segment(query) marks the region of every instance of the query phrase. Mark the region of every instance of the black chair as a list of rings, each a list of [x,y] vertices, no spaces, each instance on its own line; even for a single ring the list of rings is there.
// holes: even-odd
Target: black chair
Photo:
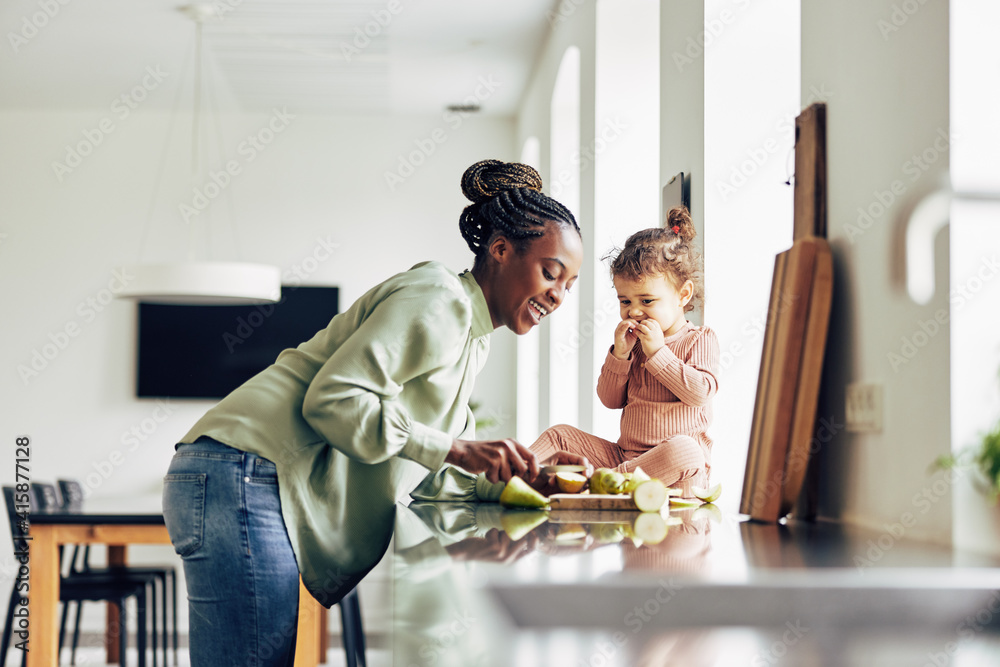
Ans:
[[[348,667],[366,667],[365,648],[365,640],[362,623],[359,598],[356,587],[338,603],[340,608],[342,631],[342,639]]]
[[[177,619],[177,580],[175,568],[169,565],[141,566],[123,566],[111,568],[94,568],[89,563],[90,545],[84,545],[82,549],[78,546],[74,548],[70,563],[70,574],[87,574],[117,572],[155,576],[159,582],[162,594],[161,609],[163,621],[162,632],[163,660],[167,665],[168,637],[172,628],[172,645],[174,656],[174,665],[178,664],[179,641]],[[62,507],[81,507],[84,500],[83,488],[79,481],[72,479],[58,479]],[[73,646],[71,653],[71,664],[75,664],[75,652],[78,638],[81,612],[78,606],[74,627]],[[171,627],[167,624],[167,588],[170,588]],[[154,666],[156,666],[157,639],[154,631],[152,646]],[[155,629],[156,621],[155,598],[154,601],[153,625]],[[64,609],[63,625],[66,614]]]
[[[127,599],[135,597],[137,605],[139,667],[145,667],[147,588],[149,581],[143,578],[114,576],[109,575],[83,578],[60,579],[60,602],[104,601],[116,605],[119,613],[118,635],[120,663],[123,667],[126,663],[127,625]],[[14,486],[4,486],[3,491],[8,513],[13,547],[16,553],[27,535],[17,509],[18,505],[24,506],[26,499],[30,510],[33,504],[31,493],[16,493]],[[17,606],[21,604],[22,597],[17,589],[17,580],[15,580],[10,596],[0,648],[0,665],[5,664],[12,636],[14,613]],[[22,666],[26,664],[26,652],[22,659]],[[60,643],[61,648],[63,637],[61,632]]]

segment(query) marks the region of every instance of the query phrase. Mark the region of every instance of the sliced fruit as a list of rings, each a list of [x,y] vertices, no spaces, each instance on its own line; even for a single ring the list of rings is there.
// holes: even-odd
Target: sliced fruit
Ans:
[[[582,473],[586,471],[586,466],[577,464],[556,464],[543,466],[539,471],[543,474],[554,474],[560,472],[571,472]]]
[[[619,494],[623,492],[626,481],[624,474],[607,468],[598,468],[594,472],[590,479],[590,492],[596,494]]]
[[[641,467],[637,467],[632,473],[627,473],[627,480],[625,488],[625,493],[632,493],[639,484],[650,479],[649,475],[644,472]]]
[[[721,483],[718,483],[707,489],[700,487],[692,487],[692,492],[695,497],[707,503],[711,503],[717,500],[721,495]]]
[[[503,513],[501,517],[501,524],[504,531],[512,541],[518,541],[538,526],[544,523],[547,519],[547,512],[540,510],[520,511],[522,510],[510,510]]]
[[[548,503],[546,497],[536,490],[531,487],[521,477],[513,477],[507,483],[499,499],[501,505],[505,507],[518,508],[542,508],[547,507]]]
[[[677,497],[670,497],[670,507],[679,509],[699,507],[703,504],[702,500]]]
[[[666,488],[663,483],[655,479],[649,479],[639,483],[632,492],[633,500],[637,508],[643,512],[657,512],[660,510],[667,498],[667,493]]]
[[[667,492],[669,496],[682,496],[683,492],[680,488],[674,487],[668,487]]]
[[[572,472],[558,472],[555,476],[558,487],[564,493],[577,493],[581,491],[587,483],[587,478],[583,475]]]
[[[651,545],[659,544],[666,536],[668,532],[668,526],[664,519],[657,513],[643,513],[636,517],[632,528],[634,536],[634,540],[638,539],[643,543]]]

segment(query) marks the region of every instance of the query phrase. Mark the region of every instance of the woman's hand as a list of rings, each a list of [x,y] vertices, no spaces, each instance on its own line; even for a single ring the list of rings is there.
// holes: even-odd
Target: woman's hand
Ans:
[[[664,346],[664,337],[663,332],[657,320],[647,319],[637,326],[636,332],[640,340],[643,352],[647,358],[650,358]]]
[[[514,476],[520,476],[530,483],[538,477],[539,465],[533,453],[513,439],[471,441],[455,439],[445,461],[472,473],[485,473],[489,482],[508,481]]]
[[[568,464],[573,465],[581,465],[585,466],[585,470],[582,474],[589,478],[593,472],[593,468],[585,456],[563,450],[554,453],[542,463],[543,466]],[[540,474],[530,485],[544,495],[547,496],[560,491],[554,474]]]
[[[541,465],[545,466],[552,465],[582,465],[586,467],[587,471],[586,475],[589,476],[592,471],[592,468],[587,458],[583,455],[563,450],[559,450],[546,459]]]
[[[639,324],[634,319],[625,319],[620,322],[616,328],[615,333],[613,354],[617,359],[628,360],[629,356],[637,338],[635,331]]]

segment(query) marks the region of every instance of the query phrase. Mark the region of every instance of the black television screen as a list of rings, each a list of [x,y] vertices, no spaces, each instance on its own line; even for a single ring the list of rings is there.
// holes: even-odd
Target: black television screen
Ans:
[[[214,306],[140,303],[138,309],[138,336],[137,397],[221,398],[275,361],[280,352],[308,340],[325,327],[338,311],[338,287],[284,286],[281,301],[275,304]]]

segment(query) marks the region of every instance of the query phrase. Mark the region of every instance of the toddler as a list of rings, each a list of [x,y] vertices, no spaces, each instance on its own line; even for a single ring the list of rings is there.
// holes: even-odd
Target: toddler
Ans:
[[[720,353],[717,337],[709,327],[692,325],[684,315],[703,294],[700,260],[691,245],[696,233],[686,207],[670,209],[666,227],[649,229],[632,234],[616,257],[612,253],[611,274],[620,304],[621,320],[598,379],[597,393],[605,407],[622,410],[619,441],[613,443],[565,424],[548,428],[530,448],[541,461],[562,449],[586,456],[593,465],[629,473],[637,467],[668,485],[681,488],[685,497],[691,497],[691,486],[708,487],[712,441],[705,432],[712,420],[711,399],[716,392]]]

